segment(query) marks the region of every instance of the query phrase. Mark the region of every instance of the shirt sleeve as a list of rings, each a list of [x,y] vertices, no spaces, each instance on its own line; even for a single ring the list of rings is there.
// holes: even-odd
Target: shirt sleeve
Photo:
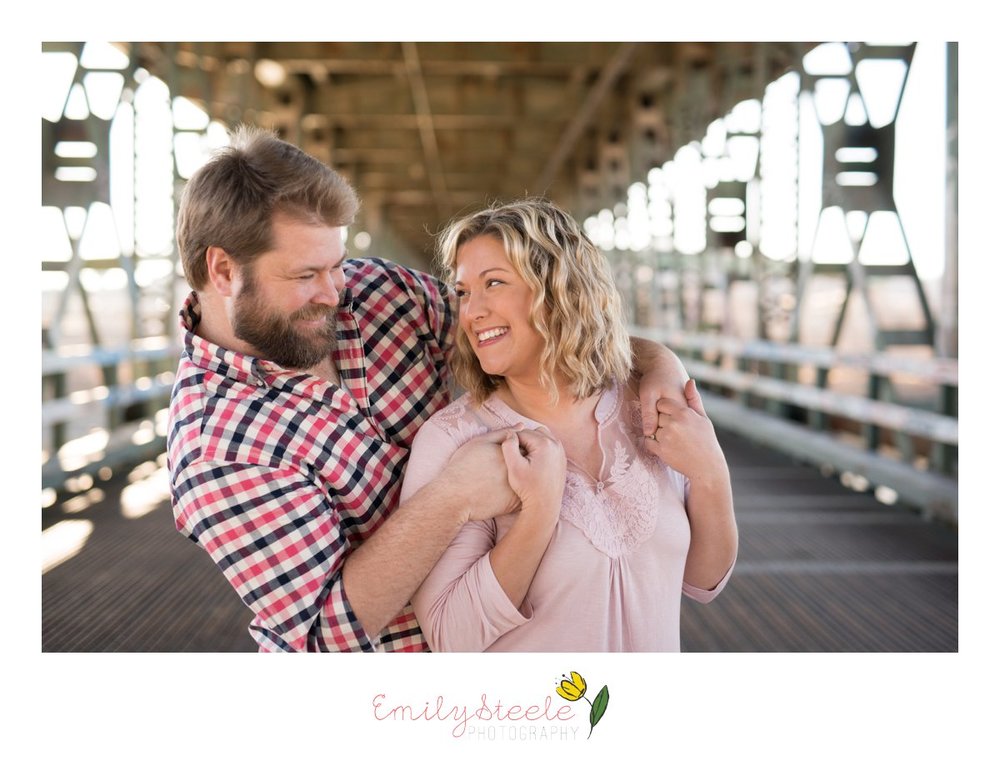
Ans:
[[[422,319],[422,325],[418,326],[418,333],[425,342],[441,353],[442,357],[446,357],[453,347],[457,308],[457,298],[453,289],[439,279],[427,273],[402,266],[396,263],[380,259],[367,260],[378,264],[407,291],[414,303],[418,305]]]
[[[493,573],[489,555],[496,542],[495,521],[466,522],[414,595],[412,603],[418,621],[431,649],[437,651],[483,651],[505,633],[531,619],[530,609],[523,614],[512,604]],[[459,445],[446,431],[433,420],[423,426],[415,437],[402,488],[401,500],[405,500],[440,473]],[[474,489],[470,488],[470,499],[474,498]]]
[[[722,591],[727,584],[732,574],[735,567],[735,559],[733,563],[729,568],[722,578],[712,589],[708,590],[702,589],[686,582],[682,582],[682,591],[684,595],[700,603],[708,603],[715,599]]]
[[[411,276],[415,277],[421,285],[417,296],[421,291],[425,298],[421,299],[427,320],[436,345],[446,354],[450,351],[453,345],[457,310],[457,298],[453,289],[449,288],[445,283],[425,273],[413,270],[408,270]]]
[[[265,649],[289,651],[373,651],[377,644],[368,638],[349,605],[340,574],[349,549],[340,522],[321,490],[298,470],[247,464],[196,462],[183,471],[183,481],[174,484],[176,525],[179,530],[204,548],[255,616],[251,629]]]

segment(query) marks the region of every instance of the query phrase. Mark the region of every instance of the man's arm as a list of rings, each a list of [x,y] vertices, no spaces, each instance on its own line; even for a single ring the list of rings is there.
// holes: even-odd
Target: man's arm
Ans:
[[[515,510],[519,502],[507,483],[507,471],[500,446],[510,429],[503,429],[473,439],[458,449],[439,476],[405,499],[369,539],[347,557],[342,574],[345,590],[355,615],[370,637],[376,636],[403,608],[462,526],[469,520],[481,520]]]
[[[659,400],[654,439],[646,439],[646,448],[690,481],[686,505],[691,531],[691,536],[684,577],[685,583],[704,590],[711,590],[722,580],[735,561],[738,547],[738,536],[729,471],[724,455],[693,380],[685,384],[686,401],[682,404],[669,399]]]
[[[470,442],[457,452],[441,476],[394,512],[361,547],[349,547],[336,510],[331,510],[325,493],[296,469],[206,461],[192,463],[173,476],[174,517],[179,531],[194,540],[207,551],[256,618],[252,628],[269,643],[268,648],[290,651],[321,650],[369,650],[384,627],[398,614],[460,526],[467,520],[487,517],[517,508],[516,498],[507,485],[505,467],[499,444],[507,433],[503,430]],[[468,484],[483,488],[483,493],[470,500]]]
[[[670,349],[659,343],[636,337],[630,337],[633,359],[633,374],[639,381],[638,394],[642,417],[644,435],[649,436],[655,431],[657,418],[656,403],[661,398],[671,399],[685,404],[684,385],[688,378],[687,372],[679,359]]]

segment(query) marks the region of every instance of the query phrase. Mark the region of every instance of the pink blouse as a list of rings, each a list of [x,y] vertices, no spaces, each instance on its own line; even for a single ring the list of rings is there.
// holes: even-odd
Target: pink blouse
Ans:
[[[631,389],[614,387],[604,392],[595,410],[603,465],[597,482],[569,462],[560,518],[520,609],[512,604],[493,573],[489,552],[516,520],[516,514],[465,524],[413,597],[413,610],[433,651],[551,651],[574,652],[625,651],[678,651],[681,592],[704,604],[712,600],[728,582],[732,567],[711,591],[682,582],[691,533],[684,505],[688,487],[687,479],[644,450],[638,401]],[[414,439],[401,493],[403,501],[439,474],[456,449],[473,436],[520,422],[533,429],[539,424],[520,415],[494,396],[477,408],[466,394],[428,419]],[[470,484],[470,499],[475,499],[475,484]]]

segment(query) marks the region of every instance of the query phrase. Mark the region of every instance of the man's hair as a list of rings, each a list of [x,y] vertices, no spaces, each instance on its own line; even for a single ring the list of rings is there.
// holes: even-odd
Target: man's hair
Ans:
[[[207,282],[206,250],[211,246],[220,246],[242,267],[273,247],[272,221],[275,214],[280,213],[305,223],[335,227],[350,225],[359,207],[357,195],[348,182],[331,168],[268,131],[242,124],[232,133],[230,145],[220,150],[191,177],[182,194],[177,219],[176,238],[186,279],[194,290],[203,289]]]
[[[555,399],[558,395],[555,380],[558,375],[567,379],[573,398],[582,399],[611,386],[614,381],[626,383],[630,374],[632,357],[622,302],[605,256],[594,246],[571,216],[546,199],[528,199],[503,205],[497,204],[452,223],[439,237],[438,262],[447,281],[454,283],[459,247],[479,236],[490,236],[500,242],[515,270],[528,284],[534,294],[528,317],[531,325],[542,335],[544,346],[541,361],[541,381]],[[464,331],[459,331],[451,361],[455,378],[479,404],[500,385],[501,378],[484,373]]]

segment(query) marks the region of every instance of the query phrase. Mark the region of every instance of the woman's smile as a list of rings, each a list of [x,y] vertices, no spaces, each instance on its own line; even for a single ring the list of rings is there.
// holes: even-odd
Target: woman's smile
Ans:
[[[479,347],[492,345],[508,334],[510,328],[502,327],[492,328],[476,332],[477,341]]]

